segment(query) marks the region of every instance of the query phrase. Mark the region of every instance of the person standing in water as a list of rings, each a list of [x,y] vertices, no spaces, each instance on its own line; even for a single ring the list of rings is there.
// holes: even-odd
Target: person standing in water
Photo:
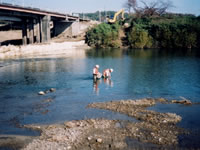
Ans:
[[[111,74],[113,71],[113,69],[111,68],[109,69],[105,69],[103,72],[103,77],[106,78],[111,78]]]
[[[98,77],[99,72],[98,68],[99,70],[99,65],[95,65],[95,67],[93,69],[93,78],[95,81]]]

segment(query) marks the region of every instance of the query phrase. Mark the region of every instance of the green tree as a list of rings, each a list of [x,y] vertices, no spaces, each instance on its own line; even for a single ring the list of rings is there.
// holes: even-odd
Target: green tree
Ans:
[[[118,24],[114,24],[110,25],[110,24],[103,23],[91,29],[86,33],[86,44],[87,42],[89,46],[100,48],[111,47],[117,48],[121,46],[120,45],[118,41],[119,35],[118,35],[120,27]]]
[[[152,38],[148,33],[149,32],[145,30],[138,26],[134,26],[128,34],[128,42],[130,46],[130,47],[135,48],[139,48],[143,49],[144,48],[151,48],[153,39]]]

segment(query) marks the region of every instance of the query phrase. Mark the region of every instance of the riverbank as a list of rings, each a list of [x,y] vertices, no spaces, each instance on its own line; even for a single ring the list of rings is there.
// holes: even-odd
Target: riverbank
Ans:
[[[103,23],[90,30],[86,34],[86,41],[90,46],[98,48],[111,48],[128,47],[138,49],[148,49],[152,48],[167,49],[200,49],[200,39],[199,41],[200,33],[200,23],[199,18],[194,16],[185,14],[185,15],[170,14],[170,16],[166,15],[158,16],[138,17],[130,15],[123,21],[113,24]]]
[[[53,37],[49,43],[42,43],[26,45],[17,46],[13,45],[3,46],[0,46],[0,59],[11,59],[24,58],[31,57],[29,58],[36,57],[42,57],[49,56],[47,57],[55,56],[53,57],[60,56],[64,56],[68,57],[68,55],[72,54],[72,51],[79,49],[88,49],[89,47],[85,42],[85,34],[88,29],[91,28],[96,25],[100,23],[96,21],[92,21],[88,22],[85,22],[81,23],[79,34],[78,32],[77,35],[72,37],[68,35],[68,30],[65,31],[56,37]],[[5,41],[14,40],[21,40],[21,32],[17,30],[16,30],[11,31],[1,32],[1,34],[4,38],[1,39],[0,44],[1,45],[1,42]]]
[[[47,57],[54,56],[52,57],[61,56],[66,56],[66,57],[71,54],[74,50],[81,49],[85,49],[90,48],[85,44],[84,40],[82,40],[80,41],[61,42],[52,42],[44,44],[37,44],[22,46],[16,46],[12,45],[6,46],[1,46],[0,49],[0,59],[24,58],[33,57],[42,57],[49,56]]]

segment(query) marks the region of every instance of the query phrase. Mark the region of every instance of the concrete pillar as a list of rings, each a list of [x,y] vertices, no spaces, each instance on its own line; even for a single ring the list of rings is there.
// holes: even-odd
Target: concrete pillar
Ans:
[[[27,44],[27,21],[25,18],[22,23],[22,44],[25,45]]]
[[[51,37],[50,32],[50,16],[44,16],[41,20],[41,41],[44,42],[49,42]]]
[[[38,19],[35,20],[35,23],[34,27],[35,25],[34,30],[35,28],[34,32],[35,30],[36,42],[39,43],[41,42],[40,31],[40,20]]]
[[[80,22],[73,22],[73,24],[71,26],[72,30],[71,28],[72,32],[72,36],[77,36],[79,34],[80,30]]]
[[[33,19],[31,19],[30,18],[28,27],[29,31],[29,44],[33,44],[34,42],[34,26]]]

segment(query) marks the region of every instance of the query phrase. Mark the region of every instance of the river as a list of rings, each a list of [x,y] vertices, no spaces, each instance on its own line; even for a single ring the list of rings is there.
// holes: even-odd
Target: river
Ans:
[[[61,123],[68,120],[102,117],[110,119],[131,119],[123,115],[103,110],[90,109],[86,108],[87,104],[94,102],[98,102],[114,100],[147,98],[146,97],[158,98],[162,97],[170,100],[175,99],[179,100],[185,98],[195,102],[200,102],[200,50],[176,50],[129,50],[111,49],[109,50],[91,50],[81,51],[82,54],[65,57],[26,58],[5,60],[0,60],[0,134],[23,135],[38,135],[38,133],[19,127],[25,124],[40,124]],[[149,109],[161,112],[172,112],[182,116],[182,121],[177,125],[192,131],[192,135],[180,137],[180,146],[194,148],[200,148],[200,117],[198,116],[200,112],[200,105],[185,106],[176,104],[159,104]],[[100,72],[107,68],[114,68],[111,80],[101,80],[97,82],[93,82],[92,73],[92,69],[96,64],[100,64]],[[38,91],[44,91],[54,87],[57,91],[44,95],[38,95]]]

